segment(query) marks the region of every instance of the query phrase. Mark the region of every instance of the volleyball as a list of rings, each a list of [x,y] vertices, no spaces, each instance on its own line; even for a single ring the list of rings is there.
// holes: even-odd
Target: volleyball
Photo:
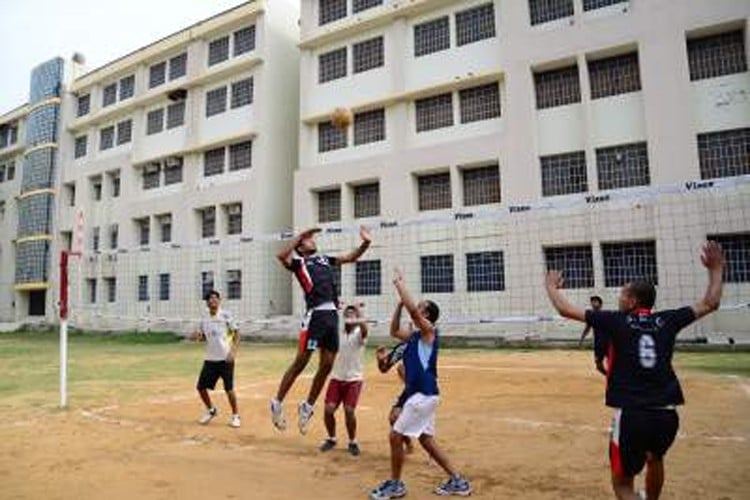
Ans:
[[[353,119],[352,112],[348,109],[339,107],[334,110],[331,116],[332,125],[338,129],[343,130],[347,128],[351,125]]]

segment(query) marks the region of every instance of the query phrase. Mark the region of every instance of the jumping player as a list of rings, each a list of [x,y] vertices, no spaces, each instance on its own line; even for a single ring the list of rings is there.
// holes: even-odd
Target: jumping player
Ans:
[[[657,312],[653,311],[657,291],[652,284],[641,281],[628,283],[620,290],[619,311],[585,311],[569,303],[560,290],[563,280],[559,271],[550,271],[546,278],[546,290],[553,305],[562,316],[586,323],[605,336],[609,346],[609,367],[606,404],[615,409],[609,449],[614,493],[618,499],[638,499],[634,489],[634,478],[646,466],[646,497],[650,500],[658,499],[662,489],[664,478],[663,458],[673,442],[680,422],[675,407],[684,403],[681,387],[672,367],[673,350],[677,333],[693,322],[718,309],[721,300],[724,258],[721,248],[716,242],[708,242],[702,247],[701,262],[708,271],[708,285],[704,297],[692,306]]]
[[[299,339],[299,348],[295,359],[286,371],[281,381],[275,398],[270,401],[272,423],[278,430],[286,429],[286,422],[283,412],[283,400],[298,376],[307,365],[313,352],[319,348],[320,354],[318,369],[311,385],[307,399],[299,403],[298,408],[299,419],[298,424],[301,433],[306,434],[313,412],[313,408],[333,365],[339,347],[338,316],[338,295],[334,279],[334,269],[336,265],[356,262],[371,244],[371,235],[366,228],[360,227],[361,244],[358,248],[347,254],[337,257],[318,254],[314,236],[321,230],[317,228],[305,230],[292,240],[277,256],[282,265],[294,274],[305,294],[306,310]]]
[[[437,361],[439,345],[439,336],[435,323],[439,316],[439,307],[433,301],[423,301],[415,303],[407,289],[401,273],[397,271],[393,282],[400,297],[400,301],[394,313],[391,324],[391,335],[407,344],[403,354],[406,384],[403,408],[394,424],[390,433],[391,463],[391,477],[370,492],[370,499],[375,500],[398,498],[406,496],[406,488],[401,476],[404,459],[403,436],[418,438],[420,443],[430,456],[449,476],[448,480],[436,488],[435,492],[440,495],[453,495],[468,496],[471,492],[471,486],[453,467],[445,454],[438,446],[434,438],[435,414],[439,399],[439,393],[437,381]],[[401,328],[400,319],[403,307],[407,310],[418,329],[411,333]]]

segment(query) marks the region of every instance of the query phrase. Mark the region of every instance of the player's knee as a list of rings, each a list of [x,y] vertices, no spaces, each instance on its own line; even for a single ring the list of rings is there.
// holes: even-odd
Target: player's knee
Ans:
[[[347,418],[354,418],[355,416],[355,408],[353,407],[348,406],[344,406],[344,411]]]
[[[392,429],[389,435],[390,442],[395,444],[399,444],[403,441],[403,436],[399,433],[393,430]]]
[[[336,410],[336,406],[331,404],[326,404],[325,407],[324,411],[326,415],[332,415],[334,414]]]

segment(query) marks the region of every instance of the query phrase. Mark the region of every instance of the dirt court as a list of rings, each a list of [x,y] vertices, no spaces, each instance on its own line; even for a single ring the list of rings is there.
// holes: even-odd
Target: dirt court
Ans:
[[[237,370],[237,387],[243,422],[242,429],[229,428],[226,398],[221,391],[214,396],[222,414],[206,427],[195,423],[201,411],[192,376],[167,376],[109,389],[88,381],[71,390],[71,408],[65,412],[54,409],[54,404],[30,406],[18,398],[2,404],[3,418],[0,427],[0,498],[64,499],[248,499],[365,499],[369,489],[389,475],[387,413],[400,387],[395,373],[379,374],[369,351],[367,379],[358,413],[362,456],[353,459],[345,451],[343,415],[339,414],[339,448],[322,455],[317,448],[324,434],[320,401],[310,434],[301,437],[296,428],[296,404],[310,385],[310,371],[298,382],[286,403],[290,428],[283,434],[272,429],[267,406],[281,374],[253,368],[273,357],[279,367],[293,356],[293,347],[244,348]],[[603,406],[603,379],[595,373],[590,354],[578,351],[443,351],[439,367],[442,395],[437,422],[437,438],[463,473],[473,481],[475,498],[573,499],[610,498],[606,436],[611,412]],[[679,369],[688,402],[681,412],[681,432],[667,459],[667,476],[664,499],[750,499],[750,386],[747,379]],[[445,476],[420,450],[407,458],[404,477],[410,498],[436,498],[431,491]],[[190,363],[199,369],[200,351],[190,350]]]

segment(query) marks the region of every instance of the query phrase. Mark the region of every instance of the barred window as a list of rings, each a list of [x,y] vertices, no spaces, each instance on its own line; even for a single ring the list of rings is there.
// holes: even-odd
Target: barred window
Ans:
[[[138,278],[138,294],[137,292],[138,301],[148,301],[149,299],[148,280],[148,276],[144,275],[139,275]]]
[[[646,185],[650,184],[649,164],[646,142],[636,143],[596,149],[596,155],[599,190],[604,190]]]
[[[112,148],[114,145],[114,140],[115,130],[114,126],[111,126],[100,129],[100,150],[106,150]]]
[[[486,252],[466,253],[467,291],[472,292],[502,291],[505,290],[504,266],[504,259],[503,252],[499,251],[484,251]]]
[[[233,203],[235,204],[226,205],[225,208],[227,224],[227,235],[237,235],[242,233],[242,203]]]
[[[360,12],[383,4],[383,0],[353,0],[352,7],[354,13]]]
[[[454,278],[453,255],[432,255],[430,256],[420,256],[420,263],[421,285],[421,293],[454,293]]]
[[[160,242],[165,243],[171,242],[172,238],[172,218],[171,214],[163,214],[157,217],[160,230]]]
[[[204,152],[204,177],[220,174],[224,172],[225,156],[225,150],[224,146],[219,148],[212,149]]]
[[[593,253],[591,245],[572,245],[570,246],[552,247],[544,248],[545,261],[547,270],[556,270],[561,272],[564,280],[563,288],[590,288],[594,287]]]
[[[208,59],[208,67],[225,61],[229,58],[229,36],[225,36],[209,42]]]
[[[573,0],[529,0],[530,16],[532,25],[536,25],[563,18],[573,16],[574,14]]]
[[[465,123],[501,117],[501,112],[500,93],[498,83],[491,83],[459,91],[461,123]]]
[[[341,47],[341,48],[319,55],[319,83],[323,83],[345,77],[347,73],[347,47]]]
[[[583,0],[583,5],[584,11],[589,11],[620,3],[624,3],[629,0]]]
[[[147,217],[135,220],[138,232],[138,239],[140,245],[148,245],[150,240],[150,219]]]
[[[11,161],[11,162],[7,164],[7,181],[12,181],[15,177],[15,170],[16,170],[14,161]]]
[[[444,209],[450,209],[452,206],[450,173],[438,173],[440,174],[422,175],[418,177],[418,198],[420,211]]]
[[[201,274],[201,300],[207,300],[210,292],[214,290],[214,275],[213,271],[202,271]]]
[[[74,155],[75,158],[80,158],[86,156],[87,152],[87,141],[88,137],[86,135],[80,136],[75,138],[75,142]]]
[[[201,222],[201,238],[211,238],[215,237],[216,233],[216,208],[212,206],[213,207],[207,207],[199,210],[200,214]]]
[[[115,82],[104,87],[103,91],[102,100],[102,107],[106,107],[111,105],[115,103],[117,99],[117,83]]]
[[[488,3],[473,8],[462,11],[456,13],[456,31],[457,45],[460,46],[476,42],[481,40],[495,37],[495,16],[493,3]]]
[[[209,91],[206,94],[206,117],[210,117],[214,115],[222,113],[226,111],[227,101],[227,87],[223,86]]]
[[[499,203],[501,202],[501,193],[499,168],[496,164],[490,166],[466,169],[462,169],[464,206],[472,206]]]
[[[114,199],[120,196],[121,186],[120,170],[116,170],[108,174],[110,179],[111,187],[111,194]]]
[[[122,100],[132,97],[134,95],[135,77],[134,75],[129,75],[129,76],[122,78],[119,83],[119,99]]]
[[[353,54],[353,72],[358,73],[382,66],[384,65],[384,40],[382,35],[374,38],[357,43],[352,46]]]
[[[227,282],[227,299],[236,300],[241,299],[242,281],[242,275],[241,270],[227,270],[227,274],[226,278]]]
[[[319,0],[319,25],[323,25],[347,17],[347,0]]]
[[[706,239],[715,241],[721,245],[725,257],[726,263],[723,273],[723,278],[725,282],[732,283],[745,283],[750,282],[750,233],[746,232],[745,233],[729,234],[720,234],[708,235]]]
[[[164,108],[160,108],[147,112],[147,129],[146,131],[147,135],[153,135],[162,132],[164,125]]]
[[[164,172],[164,181],[165,185],[169,185],[182,182],[183,178],[183,157],[173,157],[165,161]]]
[[[166,79],[166,61],[164,61],[153,65],[149,69],[149,88],[154,88],[165,83]]]
[[[78,97],[77,102],[77,117],[84,116],[90,112],[90,94],[86,94]]]
[[[640,91],[641,87],[638,56],[637,52],[588,62],[591,91],[591,99],[597,99],[627,93]]]
[[[581,102],[581,95],[578,69],[577,64],[569,67],[565,68],[535,73],[534,76],[536,95],[537,109],[542,109]]]
[[[170,300],[170,273],[159,273],[159,301],[166,301]]]
[[[169,79],[174,80],[181,77],[186,75],[187,69],[187,53],[183,53],[173,57],[169,61]]]
[[[106,286],[107,300],[110,304],[116,302],[116,278],[112,277],[108,277],[104,279]]]
[[[109,241],[110,245],[110,249],[118,249],[119,229],[117,224],[111,224],[109,234],[110,237]]]
[[[132,120],[128,119],[120,122],[117,125],[117,144],[120,145],[125,144],[131,142],[132,138]]]
[[[98,251],[100,246],[100,226],[99,228],[98,226],[93,228],[92,233],[92,250],[94,251]]]
[[[340,221],[341,219],[341,190],[338,188],[317,192],[318,203],[318,221],[322,223]]]
[[[94,278],[86,278],[88,294],[88,303],[92,304],[96,303],[97,287],[97,280]]]
[[[451,93],[447,93],[431,97],[419,99],[415,101],[416,118],[416,128],[417,132],[423,132],[445,127],[449,127],[453,125],[453,102]]]
[[[379,109],[355,114],[354,119],[354,145],[360,145],[385,140],[385,109]]]
[[[237,108],[242,106],[251,104],[253,101],[253,78],[248,78],[232,83],[231,86],[231,108]]]
[[[233,51],[233,55],[236,56],[249,52],[255,49],[255,38],[256,30],[255,25],[253,25],[234,32],[233,35],[234,42]]]
[[[184,125],[185,117],[185,101],[179,101],[172,104],[167,107],[167,129],[172,129]]]
[[[747,72],[747,62],[745,51],[744,31],[740,29],[735,31],[688,40],[687,45],[689,68],[691,81],[717,77],[724,75]]]
[[[374,183],[359,185],[354,187],[354,217],[357,218],[380,216],[380,205],[379,182]]]
[[[240,143],[234,144],[229,146],[229,171],[233,171],[252,168],[252,141],[245,141]]]
[[[428,22],[414,25],[414,55],[417,57],[441,51],[450,48],[450,24],[448,15]]]
[[[750,127],[738,129],[698,134],[697,138],[701,178],[706,179],[744,175],[750,174]]]
[[[329,122],[322,122],[318,124],[318,149],[319,153],[330,151],[347,147],[347,133],[346,129],[339,129],[333,126],[332,122],[328,121]]]
[[[381,264],[380,260],[360,260],[355,263],[355,295],[360,296],[372,296],[381,294]]]
[[[142,168],[142,185],[144,190],[158,188],[160,184],[160,174],[161,168],[159,163],[155,162]]]
[[[549,196],[562,195],[588,191],[585,152],[579,151],[541,157],[542,188],[543,196]]]
[[[646,281],[658,286],[658,278],[655,241],[638,241],[634,242],[602,243],[601,247],[603,257],[605,281],[605,287],[619,287],[633,281],[640,280]]]

